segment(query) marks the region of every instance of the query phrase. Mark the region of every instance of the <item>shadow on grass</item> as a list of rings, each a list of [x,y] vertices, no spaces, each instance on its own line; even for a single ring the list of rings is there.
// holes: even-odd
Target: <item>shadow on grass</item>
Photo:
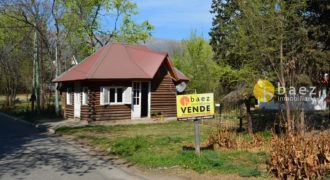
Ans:
[[[212,144],[213,145],[205,146],[206,147],[201,146],[200,149],[201,151],[210,150],[214,150],[214,145]],[[195,151],[195,147],[191,146],[188,146],[186,145],[182,147],[182,150],[188,150],[186,151],[192,150],[190,151]]]

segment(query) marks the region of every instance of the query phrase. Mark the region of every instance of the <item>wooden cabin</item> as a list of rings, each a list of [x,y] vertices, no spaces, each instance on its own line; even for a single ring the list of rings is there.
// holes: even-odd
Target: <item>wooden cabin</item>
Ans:
[[[61,98],[63,114],[65,118],[76,118],[89,121],[97,121],[131,119],[150,117],[154,113],[161,113],[166,117],[176,117],[176,85],[185,81],[189,81],[189,78],[184,75],[173,66],[167,53],[149,49],[146,46],[115,43],[109,43],[87,58],[58,77],[53,81],[58,83],[61,94]]]

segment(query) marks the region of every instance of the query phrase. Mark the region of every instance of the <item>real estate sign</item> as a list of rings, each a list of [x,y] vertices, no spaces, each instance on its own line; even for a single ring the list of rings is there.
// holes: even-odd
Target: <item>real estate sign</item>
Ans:
[[[182,120],[190,120],[203,119],[207,119],[214,118],[214,97],[213,93],[207,93],[203,94],[192,94],[180,95],[176,96],[177,114],[177,118],[179,121]]]

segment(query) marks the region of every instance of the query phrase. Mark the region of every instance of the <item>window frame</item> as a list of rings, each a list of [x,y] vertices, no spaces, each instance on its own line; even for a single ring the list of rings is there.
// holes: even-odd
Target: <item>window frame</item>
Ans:
[[[82,105],[88,105],[88,87],[83,87],[82,92]]]
[[[124,101],[124,91],[125,87],[121,86],[102,86],[100,89],[100,105],[121,105],[125,104]],[[115,100],[114,102],[110,102],[110,89],[115,89]],[[116,89],[122,89],[122,94],[121,92],[122,98],[122,102],[118,102],[118,96],[117,92],[118,90]],[[104,96],[104,89],[108,89],[108,102],[105,102],[104,99],[105,99]]]
[[[67,88],[66,95],[66,104],[68,105],[72,105],[72,100],[73,100],[72,96],[72,92],[71,88]]]

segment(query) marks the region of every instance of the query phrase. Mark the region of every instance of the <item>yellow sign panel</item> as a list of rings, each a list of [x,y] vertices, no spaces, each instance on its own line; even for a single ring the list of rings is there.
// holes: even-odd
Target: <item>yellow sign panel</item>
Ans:
[[[186,120],[205,119],[214,118],[214,98],[213,93],[207,93],[203,94],[194,94],[180,95],[176,96],[177,112],[177,116],[178,120]]]

